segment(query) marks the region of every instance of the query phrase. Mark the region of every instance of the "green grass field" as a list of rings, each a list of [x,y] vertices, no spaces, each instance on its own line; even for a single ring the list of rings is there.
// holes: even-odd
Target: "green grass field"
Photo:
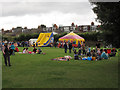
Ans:
[[[7,67],[4,65],[4,61],[3,59],[2,77],[2,87],[5,88],[118,88],[118,56],[112,58],[108,60],[94,61],[78,60],[62,61],[52,61],[51,59],[58,57],[62,57],[66,55],[69,55],[73,57],[73,53],[71,54],[67,53],[67,54],[64,53],[64,49],[56,48],[45,47],[41,47],[41,48],[46,54],[47,55],[37,54],[16,54],[15,56],[11,56],[11,62],[12,66],[11,67]],[[21,50],[24,48],[18,48]],[[29,50],[32,50],[32,48],[29,48]]]

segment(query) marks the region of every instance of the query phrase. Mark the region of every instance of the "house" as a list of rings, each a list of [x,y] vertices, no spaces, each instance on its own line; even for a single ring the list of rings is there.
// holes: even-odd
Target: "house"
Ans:
[[[22,29],[22,27],[18,27],[13,29],[12,30],[13,35],[21,34],[22,32],[23,27]]]
[[[70,26],[63,26],[64,30],[64,32],[70,32]]]
[[[48,32],[52,32],[52,27],[46,27],[46,31]]]

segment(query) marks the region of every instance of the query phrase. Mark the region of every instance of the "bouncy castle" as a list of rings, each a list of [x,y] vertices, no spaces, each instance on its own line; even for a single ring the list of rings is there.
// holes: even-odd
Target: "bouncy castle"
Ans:
[[[53,33],[40,33],[38,38],[36,42],[36,46],[47,47],[45,46],[50,46],[50,43],[53,43],[54,38],[53,37]]]

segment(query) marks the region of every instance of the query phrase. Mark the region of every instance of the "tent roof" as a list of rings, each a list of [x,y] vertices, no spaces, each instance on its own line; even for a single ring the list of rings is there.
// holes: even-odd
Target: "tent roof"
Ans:
[[[72,32],[58,39],[85,39],[76,34]]]
[[[53,35],[55,35],[59,33],[53,32]]]

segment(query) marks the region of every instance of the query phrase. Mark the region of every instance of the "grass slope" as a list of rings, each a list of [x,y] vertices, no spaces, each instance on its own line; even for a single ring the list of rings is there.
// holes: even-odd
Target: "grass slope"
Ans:
[[[15,56],[11,56],[11,60],[12,66],[10,67],[6,67],[4,64],[4,59],[3,61],[3,65],[2,76],[3,74],[2,80],[2,84],[3,88],[117,88],[118,86],[118,57],[114,57],[109,60],[93,61],[87,61],[81,60],[77,61],[73,60],[69,61],[52,61],[51,59],[53,58],[69,55],[73,57],[73,53],[71,54],[66,54],[64,53],[64,49],[56,48],[42,47],[43,52],[46,52],[46,55],[41,55],[37,54],[31,55],[33,54],[16,54]],[[24,48],[18,48],[21,50]],[[32,48],[29,48],[29,50],[32,50]]]

